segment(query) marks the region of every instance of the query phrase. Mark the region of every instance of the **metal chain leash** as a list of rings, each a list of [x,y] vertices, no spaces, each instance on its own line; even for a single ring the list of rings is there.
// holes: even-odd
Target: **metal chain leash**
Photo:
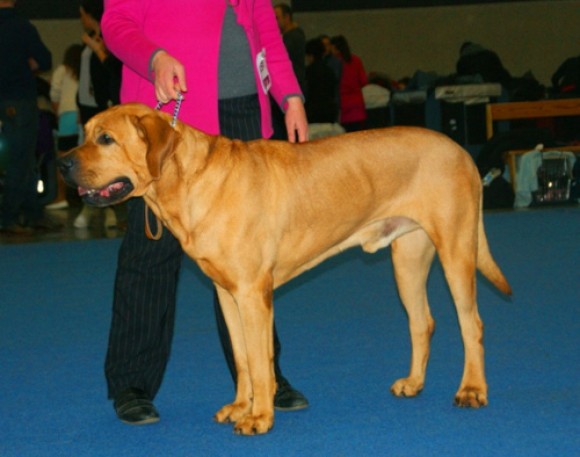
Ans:
[[[175,127],[183,98],[183,94],[182,93],[178,91],[177,94],[177,100],[176,100],[174,109],[173,114],[172,122],[170,123],[171,127]],[[165,103],[159,101],[156,106],[155,110],[160,110]]]
[[[154,235],[151,229],[149,221],[149,207],[146,203],[144,206],[145,214],[145,232],[148,239],[153,240],[158,240],[161,238],[163,231],[163,226],[161,222],[157,216],[155,216],[157,229],[156,233]],[[170,124],[172,128],[175,128],[181,105],[183,98],[182,92],[177,91],[177,99],[175,103],[172,120]],[[157,110],[161,109],[165,103],[158,101],[158,102],[155,108]]]

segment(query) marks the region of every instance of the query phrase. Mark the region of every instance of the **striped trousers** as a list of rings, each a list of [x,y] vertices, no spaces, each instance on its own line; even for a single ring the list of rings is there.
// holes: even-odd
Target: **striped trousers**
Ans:
[[[147,238],[144,231],[144,202],[142,198],[133,198],[127,204],[128,227],[118,255],[112,315],[105,369],[109,398],[113,398],[125,388],[134,387],[142,389],[154,398],[160,387],[170,354],[174,328],[177,285],[183,257],[183,252],[177,239],[165,229],[160,240],[154,241]],[[244,140],[261,138],[260,108],[257,95],[219,101],[219,120],[221,133],[228,137]],[[235,383],[236,375],[230,337],[214,290],[214,305],[218,332],[226,361]],[[282,374],[279,367],[280,344],[274,327],[276,376],[280,380]],[[150,223],[154,230],[156,222],[155,217],[149,211]]]

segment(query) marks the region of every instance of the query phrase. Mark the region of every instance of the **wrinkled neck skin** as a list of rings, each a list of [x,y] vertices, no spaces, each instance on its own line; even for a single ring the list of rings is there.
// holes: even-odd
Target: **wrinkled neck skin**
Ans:
[[[160,179],[151,181],[143,197],[147,205],[162,223],[180,242],[185,251],[191,255],[195,254],[191,251],[194,235],[191,228],[196,226],[192,220],[203,217],[200,210],[205,206],[203,201],[197,208],[195,196],[199,183],[203,174],[212,162],[212,153],[216,144],[220,142],[220,148],[232,141],[224,137],[209,136],[191,129],[179,129],[178,132],[182,137],[173,153],[169,155],[162,165]],[[204,197],[207,201],[207,182],[205,183]],[[187,175],[183,170],[188,170]],[[191,145],[187,149],[185,145]]]

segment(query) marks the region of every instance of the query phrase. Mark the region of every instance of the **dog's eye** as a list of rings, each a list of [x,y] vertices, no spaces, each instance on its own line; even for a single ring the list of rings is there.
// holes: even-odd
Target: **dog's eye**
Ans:
[[[103,133],[99,135],[97,139],[97,143],[101,145],[110,145],[114,143],[115,142],[114,140],[110,135],[106,133]]]

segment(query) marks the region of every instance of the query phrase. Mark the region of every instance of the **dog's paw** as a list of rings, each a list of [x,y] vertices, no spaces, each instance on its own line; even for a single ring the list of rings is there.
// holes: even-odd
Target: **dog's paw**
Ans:
[[[265,415],[254,416],[249,414],[237,421],[234,427],[234,433],[242,435],[249,435],[264,434],[273,428],[274,419],[273,415]]]
[[[248,415],[251,410],[251,403],[247,402],[241,403],[233,403],[226,405],[219,410],[214,416],[214,420],[219,423],[235,423],[245,416]]]
[[[417,395],[422,391],[424,384],[422,381],[418,381],[411,378],[403,378],[398,380],[391,386],[391,390],[392,394],[398,397],[413,397]]]
[[[485,406],[488,404],[487,393],[484,389],[470,388],[462,388],[456,394],[454,402],[456,406],[463,407],[477,408]]]

